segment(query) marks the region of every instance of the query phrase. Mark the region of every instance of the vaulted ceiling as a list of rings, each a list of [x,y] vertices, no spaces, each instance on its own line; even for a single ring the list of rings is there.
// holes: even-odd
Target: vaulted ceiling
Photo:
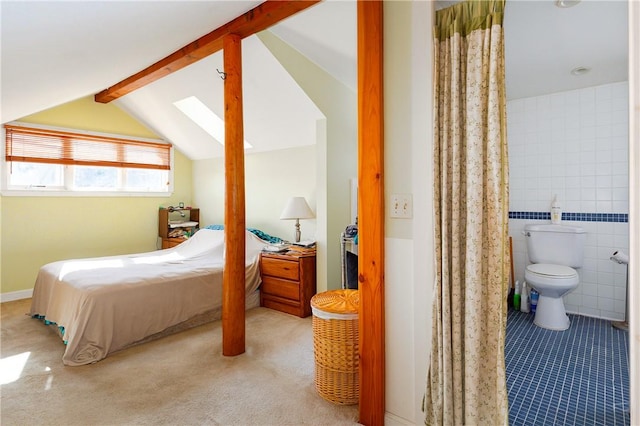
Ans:
[[[152,64],[258,5],[262,1],[77,1],[12,1],[0,0],[1,73],[0,120],[4,123],[86,96],[91,96]],[[513,99],[627,80],[627,3],[623,1],[584,1],[571,8],[559,9],[552,0],[534,1],[508,0],[505,16],[507,95]],[[255,152],[312,144],[315,140],[315,122],[323,115],[260,40],[254,35],[243,42],[243,72],[245,104],[245,136]],[[216,70],[222,70],[222,56],[220,52],[115,101],[160,136],[172,142],[192,159],[215,157],[223,154],[221,145],[177,109],[173,103],[190,96],[196,96],[222,118],[222,82]],[[272,32],[343,84],[346,90],[356,91],[356,14],[355,1],[323,1],[273,27]],[[570,75],[571,69],[580,66],[591,68],[591,73],[579,76]],[[438,1],[435,6],[443,7],[456,2]]]

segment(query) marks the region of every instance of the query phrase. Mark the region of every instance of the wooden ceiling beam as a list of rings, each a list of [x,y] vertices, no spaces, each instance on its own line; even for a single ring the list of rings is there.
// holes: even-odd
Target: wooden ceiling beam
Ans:
[[[284,1],[276,0],[268,0],[244,14],[187,45],[141,71],[102,91],[95,95],[95,102],[107,103],[179,70],[222,49],[224,36],[228,34],[235,34],[244,38],[264,30],[296,13],[316,4],[321,0]]]

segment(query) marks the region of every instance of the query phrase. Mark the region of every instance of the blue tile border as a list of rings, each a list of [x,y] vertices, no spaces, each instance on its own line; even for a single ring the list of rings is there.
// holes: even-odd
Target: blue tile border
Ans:
[[[624,223],[628,223],[628,214],[624,213],[576,213],[562,212],[562,220],[571,221],[609,222]],[[550,220],[550,212],[521,212],[509,211],[509,219],[547,220]]]

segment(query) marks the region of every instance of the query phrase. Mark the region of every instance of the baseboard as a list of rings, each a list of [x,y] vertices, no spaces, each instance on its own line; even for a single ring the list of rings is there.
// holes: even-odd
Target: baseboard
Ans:
[[[33,293],[33,288],[28,290],[24,290],[5,293],[0,294],[0,303],[24,299],[31,298]]]
[[[385,412],[384,423],[385,426],[415,426],[415,424],[407,420],[396,415],[392,414],[388,412]]]
[[[565,311],[569,314],[582,316],[592,318],[599,319],[607,321],[611,321],[620,322],[624,321],[624,319],[620,319],[612,318],[605,316],[598,316],[585,313],[576,312],[572,311]]]

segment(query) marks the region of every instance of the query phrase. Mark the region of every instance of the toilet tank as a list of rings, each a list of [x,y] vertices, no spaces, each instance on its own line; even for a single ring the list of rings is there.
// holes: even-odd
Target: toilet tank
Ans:
[[[575,226],[548,224],[527,224],[524,231],[529,259],[533,263],[546,263],[563,265],[575,268],[579,268],[583,266],[584,247],[586,234],[583,228]]]

